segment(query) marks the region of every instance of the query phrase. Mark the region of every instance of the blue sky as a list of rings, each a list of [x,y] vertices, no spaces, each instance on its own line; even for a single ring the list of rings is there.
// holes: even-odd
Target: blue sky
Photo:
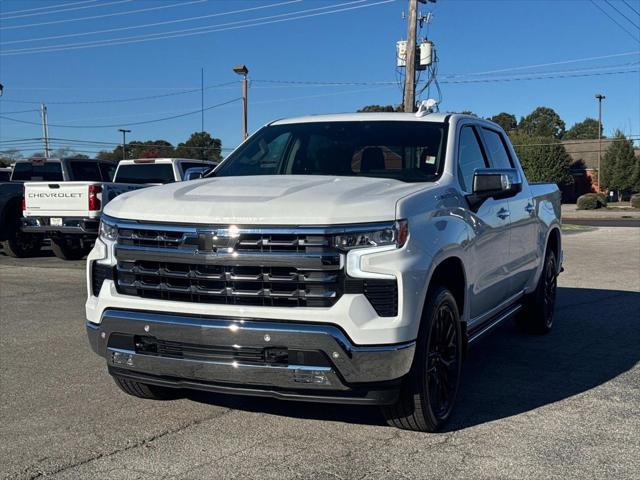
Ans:
[[[214,85],[238,80],[231,67],[242,62],[250,68],[249,131],[253,131],[274,118],[305,114],[352,111],[367,104],[401,103],[400,87],[376,82],[396,81],[395,43],[406,36],[406,24],[401,15],[408,5],[407,0],[355,2],[351,0],[307,0],[272,6],[287,0],[84,0],[0,0],[0,81],[6,88],[0,103],[0,115],[38,123],[38,112],[10,113],[39,107],[19,101],[44,101],[48,106],[51,137],[111,142],[121,141],[116,127],[84,128],[90,125],[114,125],[151,120],[200,109],[200,92],[144,100],[113,103],[59,104],[55,102],[111,100],[179,92],[200,87],[200,68],[205,68],[205,85]],[[428,8],[435,14],[427,35],[437,45],[444,111],[472,110],[483,117],[506,111],[522,117],[541,104],[555,109],[569,125],[588,116],[598,116],[594,93],[605,93],[604,122],[606,135],[619,128],[631,135],[640,135],[640,32],[602,0],[597,3],[633,34],[626,33],[589,1],[486,1],[441,0]],[[200,129],[200,114],[167,121],[126,127],[132,129],[129,139],[166,139],[176,144]],[[205,129],[223,140],[223,147],[234,147],[240,140],[240,106],[237,102],[205,112]],[[92,48],[70,49],[64,45],[100,41],[225,24],[212,33]],[[41,127],[0,119],[0,141],[41,136]],[[235,83],[205,90],[205,107],[239,97],[240,85]],[[362,82],[368,85],[325,85],[271,84],[260,80],[315,82]],[[299,16],[347,8],[354,9],[269,24],[264,22],[291,17],[275,15],[304,11]],[[240,10],[245,12],[148,27],[143,25]],[[14,55],[15,50],[63,45],[58,51]],[[611,2],[638,25],[640,18],[620,0]],[[591,74],[587,76],[522,81],[522,77],[550,74],[561,76]],[[545,66],[481,75],[475,73],[541,64]],[[571,60],[616,55],[628,55],[566,63]],[[628,4],[640,11],[639,0],[628,0]],[[77,35],[110,29],[120,30],[89,35]],[[506,73],[512,81],[494,81]],[[61,128],[52,125],[77,125],[83,128]],[[25,41],[55,35],[63,38]],[[450,83],[452,74],[460,74],[453,80],[473,83]],[[67,21],[92,15],[102,18]],[[600,74],[628,70],[636,72],[621,74]]]

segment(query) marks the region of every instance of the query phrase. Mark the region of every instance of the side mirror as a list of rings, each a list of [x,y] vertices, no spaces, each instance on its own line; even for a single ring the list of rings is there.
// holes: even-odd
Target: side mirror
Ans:
[[[193,168],[188,168],[185,172],[183,176],[183,180],[186,181],[198,179],[203,177],[208,168],[198,167],[191,167]]]
[[[522,190],[522,180],[517,169],[479,169],[474,172],[472,194],[468,195],[467,198],[472,210],[476,211],[487,198],[495,198],[493,199],[505,198],[514,196]]]

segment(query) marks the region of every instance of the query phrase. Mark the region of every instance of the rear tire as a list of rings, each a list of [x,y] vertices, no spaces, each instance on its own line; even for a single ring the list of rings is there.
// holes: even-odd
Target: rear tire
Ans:
[[[116,376],[112,376],[116,384],[121,390],[129,395],[143,399],[162,400],[171,400],[179,397],[179,390],[147,384],[131,380]]]
[[[63,260],[79,260],[85,257],[89,253],[91,249],[86,246],[83,246],[80,240],[64,238],[58,239],[51,239],[51,247],[55,256]]]
[[[462,333],[459,314],[455,299],[450,291],[443,287],[436,287],[428,296],[421,323],[413,366],[402,387],[399,398],[395,404],[383,407],[383,412],[388,424],[401,429],[426,432],[438,431],[451,415],[457,394],[460,379],[462,360]]]
[[[34,256],[41,250],[42,239],[40,235],[34,234],[30,234],[22,232],[19,227],[11,227],[8,239],[2,242],[3,251],[8,255],[15,258],[24,258]]]
[[[552,328],[554,319],[557,284],[557,261],[555,252],[548,250],[546,254],[542,273],[535,290],[523,298],[523,310],[515,317],[517,325],[524,331],[536,334],[545,334],[550,332]]]

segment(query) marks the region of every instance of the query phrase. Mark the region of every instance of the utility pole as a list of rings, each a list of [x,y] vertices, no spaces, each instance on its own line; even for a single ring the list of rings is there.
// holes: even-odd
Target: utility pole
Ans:
[[[41,115],[43,131],[44,151],[45,158],[48,159],[50,154],[49,145],[48,125],[47,118],[47,108],[45,104],[41,102]]]
[[[131,132],[131,130],[125,129],[119,129],[118,131],[122,133],[123,138],[122,147],[122,159],[125,160],[126,158],[126,134]]]
[[[416,48],[417,26],[417,6],[418,0],[409,0],[408,27],[406,54],[406,70],[404,90],[404,104],[403,106],[404,112],[415,112],[415,91],[416,87],[415,83],[416,61]]]
[[[595,97],[598,101],[598,188],[598,192],[602,191],[601,190],[601,166],[602,144],[602,100],[606,98],[603,94],[596,94]]]
[[[248,83],[247,78],[248,72],[248,68],[244,65],[239,65],[233,68],[233,70],[236,74],[243,76],[242,83],[242,136],[243,142],[247,137],[247,111]]]
[[[201,68],[201,132],[204,132],[204,70],[205,69]]]

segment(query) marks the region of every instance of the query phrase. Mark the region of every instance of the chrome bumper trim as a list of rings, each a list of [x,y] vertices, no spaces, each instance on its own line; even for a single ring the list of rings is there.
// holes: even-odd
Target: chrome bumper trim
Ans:
[[[362,346],[354,344],[337,326],[302,323],[277,322],[265,320],[189,316],[109,309],[104,312],[100,325],[87,322],[87,330],[92,348],[97,353],[107,359],[109,365],[155,375],[165,375],[214,382],[299,388],[315,388],[339,390],[348,389],[350,384],[384,382],[397,379],[407,374],[411,367],[415,350],[415,342],[391,345]],[[107,341],[112,333],[147,336],[151,336],[164,340],[205,345],[255,347],[284,347],[292,349],[324,352],[333,367],[323,372],[331,385],[304,383],[296,380],[296,368],[286,368],[269,365],[242,365],[235,362],[229,363],[194,361],[171,359],[134,353],[133,367],[113,364]],[[311,366],[311,370],[319,370],[319,367]]]

